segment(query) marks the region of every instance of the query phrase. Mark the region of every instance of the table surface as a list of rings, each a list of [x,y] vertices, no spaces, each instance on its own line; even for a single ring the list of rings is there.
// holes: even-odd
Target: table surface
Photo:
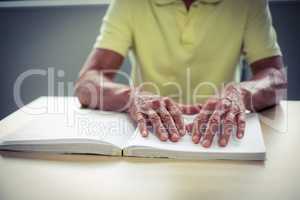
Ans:
[[[164,159],[133,158],[86,155],[60,155],[41,153],[0,152],[0,200],[7,200],[74,199],[135,199],[139,198],[148,199],[265,199],[300,199],[300,175],[299,171],[300,163],[299,151],[300,153],[300,137],[298,125],[300,112],[300,102],[287,101],[278,106],[260,114],[262,129],[267,151],[267,161],[261,161],[187,161]],[[0,134],[15,128],[29,116],[25,113],[19,110],[0,122]]]

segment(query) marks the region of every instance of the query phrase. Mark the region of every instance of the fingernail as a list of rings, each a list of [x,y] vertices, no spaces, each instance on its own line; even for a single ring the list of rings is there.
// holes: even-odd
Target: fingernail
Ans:
[[[171,137],[171,141],[173,142],[177,142],[180,138],[181,137],[176,134],[173,134]]]
[[[187,133],[186,132],[185,130],[180,130],[180,135],[183,136]]]
[[[202,144],[203,146],[207,148],[208,147],[210,146],[210,141],[208,140],[204,140]]]
[[[224,139],[221,139],[220,144],[220,146],[225,147],[227,143],[226,139],[222,138]]]
[[[195,134],[192,138],[192,141],[196,144],[198,144],[200,140],[200,137],[196,135]]]
[[[240,140],[243,136],[243,134],[239,133],[238,136],[238,137]]]
[[[167,141],[168,140],[168,136],[164,134],[160,136],[161,141]]]
[[[142,134],[143,137],[147,137],[147,132],[145,131],[143,131]]]

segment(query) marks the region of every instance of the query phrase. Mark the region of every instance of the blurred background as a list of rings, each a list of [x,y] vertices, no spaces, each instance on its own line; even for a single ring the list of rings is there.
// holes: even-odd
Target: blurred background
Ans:
[[[23,82],[21,89],[21,96],[24,102],[27,103],[41,96],[54,95],[72,95],[68,88],[77,78],[80,69],[92,47],[101,25],[102,19],[108,6],[109,0],[86,1],[82,0],[78,1],[74,0],[28,1],[0,1],[0,95],[0,120],[11,113],[18,109],[15,103],[13,94],[14,84],[17,78],[25,71],[31,69],[37,69],[36,75],[32,75]],[[273,17],[273,22],[278,34],[278,39],[284,54],[285,63],[288,68],[288,79],[289,83],[288,94],[288,100],[300,100],[300,1],[270,1],[270,6]],[[49,94],[48,89],[48,76],[50,75],[55,84]],[[130,73],[130,65],[127,59],[121,70]],[[117,81],[123,81],[119,77]],[[25,78],[27,74],[23,74]]]

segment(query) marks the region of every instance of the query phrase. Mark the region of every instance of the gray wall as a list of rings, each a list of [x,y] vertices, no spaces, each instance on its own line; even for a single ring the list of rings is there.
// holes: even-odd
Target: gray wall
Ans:
[[[288,100],[300,100],[300,39],[300,1],[293,1],[289,2],[271,2],[271,9],[273,16],[273,22],[278,34],[278,39],[284,55],[284,59],[285,63],[288,68],[288,79],[289,83],[288,92]]]
[[[12,8],[0,9],[0,73],[1,79],[0,89],[1,93],[0,104],[0,119],[17,109],[13,97],[13,88],[16,78],[25,71],[31,69],[41,69],[46,71],[50,68],[54,68],[55,78],[54,92],[49,95],[58,95],[58,82],[65,82],[65,95],[67,95],[67,83],[76,80],[78,73],[92,46],[98,33],[102,18],[108,6],[85,6],[81,7],[77,6],[70,7],[30,8]],[[27,103],[40,96],[44,95],[48,95],[47,84],[47,77],[40,75],[34,75],[24,81],[22,88],[22,99]],[[62,70],[66,73],[64,77],[57,76],[58,70]],[[126,62],[123,69],[129,71],[129,63]]]
[[[67,82],[76,80],[78,72],[89,52],[98,33],[99,27],[107,6],[76,6],[74,7],[29,8],[0,8],[0,69],[1,79],[0,89],[1,93],[0,104],[0,119],[17,109],[13,97],[13,85],[18,75],[28,69],[47,69],[52,67],[56,70],[55,82]],[[298,26],[300,15],[300,2],[288,2],[282,3],[274,2],[271,6],[273,13],[275,26],[278,32],[279,40],[285,55],[285,60],[289,68],[289,99],[300,99],[299,80],[300,68],[298,67],[300,46],[299,43],[299,35],[300,31]],[[26,79],[22,87],[22,97],[26,103],[42,95],[48,95],[47,86],[47,80],[45,76],[37,75]],[[56,71],[60,69],[65,72],[64,77],[58,77]],[[127,61],[122,70],[129,71],[129,65]],[[58,95],[57,83],[53,95]]]

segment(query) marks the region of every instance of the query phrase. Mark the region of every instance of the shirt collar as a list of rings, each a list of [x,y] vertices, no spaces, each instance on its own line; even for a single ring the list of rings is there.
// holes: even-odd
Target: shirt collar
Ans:
[[[155,0],[156,4],[161,5],[165,5],[173,3],[177,1],[183,1],[181,0]],[[211,4],[215,3],[218,3],[222,1],[223,0],[195,0],[203,3],[213,3]]]

